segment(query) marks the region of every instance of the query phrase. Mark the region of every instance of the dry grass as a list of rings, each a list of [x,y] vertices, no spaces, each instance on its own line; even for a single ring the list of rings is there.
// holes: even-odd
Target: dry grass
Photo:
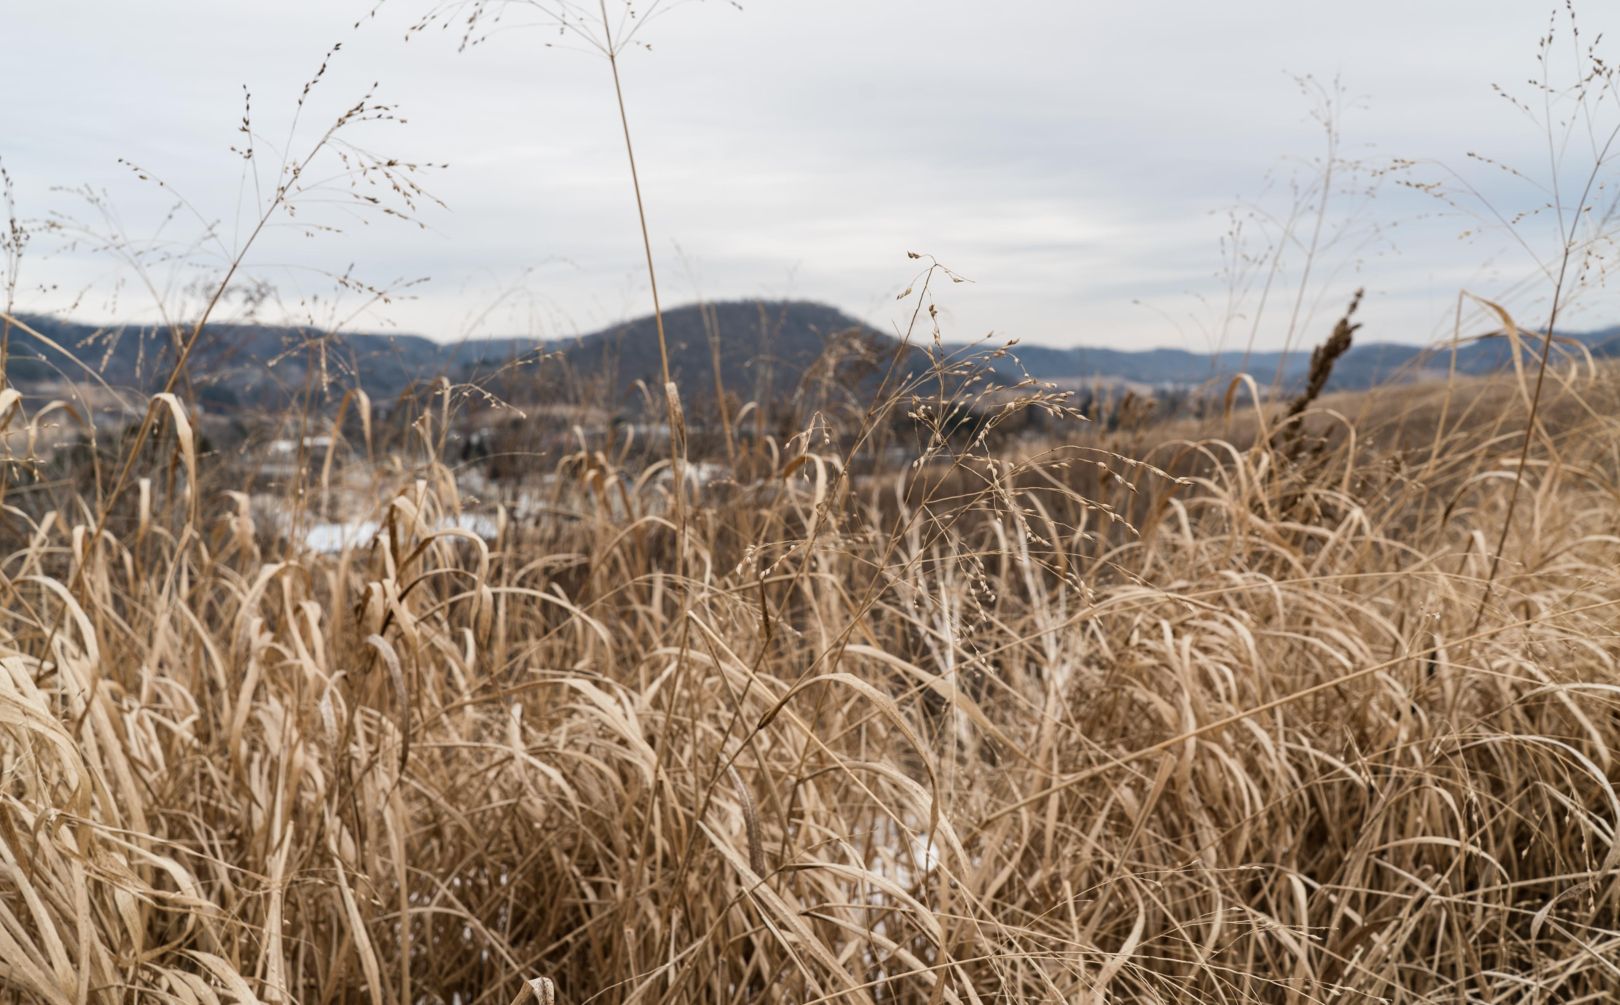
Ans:
[[[1281,411],[1236,386],[1217,420],[1089,430],[1050,388],[993,388],[975,361],[931,355],[929,367],[799,417],[796,436],[772,439],[759,405],[719,413],[730,482],[688,485],[680,436],[654,464],[595,429],[536,478],[527,516],[500,510],[493,540],[459,527],[473,480],[453,466],[446,433],[479,395],[451,393],[377,423],[363,395],[323,414],[313,369],[290,435],[330,431],[333,447],[274,506],[294,529],[332,500],[369,512],[381,531],[338,555],[315,555],[262,521],[245,473],[199,451],[185,363],[261,229],[286,220],[343,131],[396,118],[367,94],[297,158],[267,172],[260,215],[192,322],[169,318],[177,363],[129,437],[66,478],[38,457],[80,413],[0,388],[0,996],[26,1002],[568,1003],[1413,1002],[1601,1002],[1620,997],[1620,413],[1615,370],[1520,364],[1515,376],[1345,396],[1320,394],[1353,329],[1348,313],[1299,407]],[[420,198],[414,165],[340,149],[350,200],[408,218]],[[1004,442],[995,427],[1030,408],[1046,412],[1049,443]],[[30,332],[9,311],[21,231],[10,227],[1,350]],[[935,276],[954,278],[930,261],[919,278],[915,332]],[[1562,266],[1579,257],[1578,207],[1563,239]],[[599,2],[606,56],[625,42]],[[896,446],[914,435],[916,463],[892,472]],[[1325,215],[1337,133],[1331,139],[1315,229]],[[1294,341],[1310,272],[1307,262],[1287,330]],[[261,171],[246,113],[248,170]],[[341,277],[376,302],[388,292]]]
[[[506,521],[494,542],[433,526],[465,503],[429,432],[376,468],[378,538],[335,558],[304,555],[255,527],[245,499],[220,495],[182,450],[156,458],[96,540],[96,497],[7,504],[10,549],[0,566],[0,988],[23,1001],[505,1002],[543,975],[562,1002],[1419,1001],[1603,1001],[1620,991],[1617,609],[1620,595],[1613,372],[1554,383],[1484,621],[1470,631],[1508,495],[1526,404],[1511,381],[1414,394],[1403,436],[1386,408],[1363,436],[1321,409],[1303,415],[1329,444],[1291,461],[1253,416],[1227,420],[1248,446],[1192,435],[1132,458],[1077,426],[1067,445],[1019,460],[974,455],[941,438],[913,471],[843,478],[878,441],[853,433],[732,445],[775,473],[761,482],[692,492],[678,539],[666,483],[583,452],[559,462],[546,517]],[[876,408],[938,416],[972,389],[920,378]],[[363,444],[344,443],[337,467],[365,465]],[[1461,421],[1477,398],[1499,422]]]

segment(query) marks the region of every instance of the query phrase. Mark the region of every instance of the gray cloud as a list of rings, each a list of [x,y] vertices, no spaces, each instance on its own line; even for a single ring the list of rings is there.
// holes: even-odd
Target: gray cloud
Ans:
[[[1308,178],[1323,141],[1288,73],[1340,76],[1356,103],[1341,122],[1345,154],[1376,162],[1399,156],[1461,164],[1475,148],[1535,167],[1546,141],[1489,89],[1530,76],[1547,13],[1525,5],[1375,0],[1357,8],[1294,2],[1096,4],[756,0],[740,12],[721,2],[678,6],[647,28],[653,51],[629,54],[624,70],[654,237],[669,298],[790,295],[827,299],[882,325],[902,316],[892,297],[913,275],[906,250],[928,251],[975,280],[943,295],[955,337],[995,332],[1039,342],[1208,347],[1227,308],[1221,266],[1222,209],[1276,181],[1262,206],[1287,212],[1287,178]],[[16,178],[24,215],[84,210],[51,186],[86,184],[104,191],[131,236],[153,235],[171,199],[116,163],[122,156],[158,174],[227,235],[253,188],[230,151],[246,85],[265,141],[287,136],[297,91],[333,41],[345,44],[299,125],[297,147],[374,80],[410,123],[362,132],[377,153],[451,163],[428,179],[447,207],[423,209],[427,230],[311,210],[345,232],[312,239],[276,232],[251,260],[292,306],[331,287],[308,267],[355,271],[373,282],[432,277],[403,299],[365,318],[439,336],[538,327],[547,335],[587,329],[646,309],[635,222],[606,67],[592,56],[542,47],[550,35],[514,30],[462,55],[444,33],[402,41],[421,4],[391,0],[355,31],[374,0],[286,0],[280,4],[11,0],[3,17],[14,92],[0,116],[0,155]],[[1360,219],[1387,237],[1323,256],[1309,302],[1330,313],[1357,283],[1368,284],[1367,334],[1380,338],[1422,340],[1442,329],[1461,284],[1488,295],[1513,290],[1529,261],[1498,237],[1458,242],[1464,220],[1440,215],[1435,201],[1387,186]],[[92,285],[80,313],[108,312],[119,269],[76,249],[28,260],[24,307],[58,308]],[[1490,195],[1510,211],[1534,205],[1533,189],[1475,169]],[[145,293],[125,275],[117,309],[139,313]],[[1589,36],[1620,16],[1596,7],[1582,15]],[[1587,303],[1593,323],[1614,319],[1601,293]],[[1280,341],[1286,315],[1262,325],[1261,343]],[[162,266],[164,289],[194,275]]]

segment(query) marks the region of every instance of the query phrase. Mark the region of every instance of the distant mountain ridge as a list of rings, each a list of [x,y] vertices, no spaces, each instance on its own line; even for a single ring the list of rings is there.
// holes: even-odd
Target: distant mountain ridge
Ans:
[[[359,385],[375,400],[384,400],[444,375],[454,381],[504,380],[508,388],[536,379],[567,382],[607,395],[623,395],[642,382],[655,391],[662,381],[656,326],[650,315],[582,337],[547,340],[508,337],[441,343],[412,334],[347,333],[332,335],[288,326],[226,324],[208,325],[190,357],[187,372],[199,398],[207,407],[275,406],[293,398],[312,381],[339,391]],[[836,338],[853,337],[878,349],[886,339],[833,307],[800,301],[744,301],[677,308],[664,314],[670,372],[687,397],[712,393],[716,358],[726,391],[743,399],[790,391]],[[98,327],[48,316],[26,315],[22,319],[45,339],[12,331],[7,380],[30,395],[46,395],[66,382],[87,381],[146,394],[162,386],[176,357],[175,339],[170,330],[148,326]]]
[[[1092,347],[1060,349],[1022,344],[1013,350],[1030,374],[1044,379],[1109,378],[1152,386],[1197,385],[1211,380],[1226,381],[1243,371],[1252,375],[1263,385],[1271,383],[1281,369],[1285,386],[1300,383],[1309,370],[1312,345],[1304,345],[1285,354],[1280,351],[1197,353],[1179,349],[1121,350]],[[1384,342],[1355,343],[1336,363],[1328,387],[1331,391],[1360,389],[1395,380],[1447,372],[1451,365],[1451,347]],[[1456,369],[1460,374],[1481,375],[1511,366],[1512,352],[1508,339],[1495,332],[1489,337],[1464,340],[1456,348]],[[1620,326],[1555,336],[1554,362],[1577,354],[1581,345],[1596,358],[1620,356]],[[1521,334],[1527,352],[1539,354],[1539,335]]]
[[[497,338],[440,343],[418,335],[360,333],[329,336],[283,326],[223,324],[208,327],[191,357],[188,373],[200,401],[213,409],[284,404],[313,381],[335,393],[357,385],[381,401],[444,375],[454,381],[500,381],[508,391],[535,380],[561,381],[608,398],[633,394],[639,384],[655,391],[662,379],[656,327],[650,315],[574,339]],[[760,300],[683,306],[664,313],[671,375],[689,402],[713,394],[716,372],[729,395],[741,400],[792,393],[835,341],[886,358],[898,341],[830,306],[816,302]],[[160,387],[174,361],[175,340],[167,328],[100,328],[50,317],[31,316],[24,319],[49,342],[13,330],[7,381],[30,395],[47,395],[65,379],[103,381],[113,387],[146,393]],[[1242,369],[1268,385],[1281,367],[1285,385],[1301,382],[1309,365],[1310,351],[1205,354],[1176,349],[1060,348],[1022,343],[994,366],[1009,380],[1027,374],[1048,381],[1122,383],[1169,389],[1229,380]],[[1329,389],[1353,389],[1451,367],[1451,349],[1384,342],[1357,343],[1336,363]],[[1485,374],[1512,364],[1508,339],[1499,336],[1463,341],[1455,350],[1455,369],[1464,374]],[[1620,356],[1619,326],[1560,338],[1558,355],[1577,352],[1577,344],[1599,357]],[[946,351],[966,351],[966,344],[952,344]]]

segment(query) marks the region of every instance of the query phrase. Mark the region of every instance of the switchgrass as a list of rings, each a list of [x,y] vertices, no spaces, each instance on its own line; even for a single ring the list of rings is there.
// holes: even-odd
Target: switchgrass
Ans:
[[[408,442],[386,448],[342,437],[321,478],[363,473],[380,532],[337,556],[319,556],[272,532],[186,448],[185,410],[163,398],[153,417],[168,444],[133,461],[131,494],[111,505],[63,486],[6,502],[7,551],[0,566],[0,987],[23,1001],[500,1001],[551,989],[559,1002],[1602,1001],[1620,991],[1620,750],[1620,573],[1614,372],[1603,368],[1549,380],[1531,461],[1514,465],[1529,403],[1511,379],[1403,391],[1404,408],[1331,396],[1291,417],[1234,403],[1235,441],[1184,428],[1096,434],[1071,417],[1054,443],[987,451],[946,420],[984,384],[977,362],[936,357],[928,373],[896,375],[868,414],[784,443],[761,437],[728,445],[751,478],[687,489],[684,535],[675,529],[667,460],[627,471],[602,449],[557,459],[536,516],[501,510],[492,541],[443,520],[470,507],[427,407]],[[905,471],[861,463],[909,411],[920,450]],[[1000,416],[1059,405],[1037,386],[999,392]],[[1523,484],[1494,585],[1475,624],[1513,484]],[[6,420],[29,424],[12,395]]]

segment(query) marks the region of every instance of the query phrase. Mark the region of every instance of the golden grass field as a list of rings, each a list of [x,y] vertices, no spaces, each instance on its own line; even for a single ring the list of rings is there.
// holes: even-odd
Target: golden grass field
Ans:
[[[138,455],[121,500],[56,490],[47,506],[11,485],[0,589],[0,989],[25,1002],[509,1002],[516,996],[568,1002],[1604,1002],[1620,992],[1620,644],[1620,423],[1612,368],[1552,371],[1527,440],[1528,388],[1511,377],[1326,397],[1305,409],[1298,438],[1272,429],[1281,411],[1238,394],[1220,417],[1105,434],[1074,419],[1059,442],[990,451],[935,437],[908,470],[848,476],[872,444],[856,420],[790,441],[734,444],[756,478],[686,489],[588,450],[554,460],[545,516],[503,520],[494,540],[439,525],[464,505],[429,406],[409,442],[387,450],[340,436],[335,466],[367,472],[380,534],[335,556],[313,555],[273,536],[191,454],[183,409],[153,405],[160,446]],[[925,374],[872,407],[868,432],[890,413],[944,414]],[[1002,409],[1057,407],[1038,387]],[[1518,484],[1495,575],[1492,557]]]
[[[1140,1003],[1603,1003],[1620,994],[1620,369],[1547,351],[1566,296],[1599,282],[1616,212],[1589,214],[1601,185],[1553,208],[1561,248],[1535,258],[1551,307],[1523,331],[1501,312],[1517,365],[1505,374],[1320,394],[1353,329],[1347,312],[1294,403],[1245,379],[1209,392],[1202,409],[1156,420],[1139,402],[1092,423],[1053,385],[993,386],[982,359],[944,355],[928,281],[958,278],[929,259],[913,303],[909,345],[871,395],[827,366],[822,389],[845,392],[785,417],[772,403],[680,402],[671,381],[645,215],[640,229],[663,360],[665,441],[633,450],[608,422],[570,432],[576,446],[506,458],[524,503],[506,502],[456,456],[453,437],[497,405],[487,390],[442,385],[390,413],[351,393],[333,413],[323,355],[273,434],[300,446],[267,496],[264,452],[206,450],[187,365],[206,325],[246,288],[249,248],[305,195],[408,219],[430,199],[407,164],[337,139],[400,118],[368,92],[299,154],[264,152],[245,108],[238,150],[257,202],[194,309],[172,310],[165,380],[136,394],[86,383],[60,403],[26,399],[3,375],[10,341],[38,335],[13,311],[24,232],[12,214],[0,353],[0,1000],[34,1003],[550,1005]],[[614,22],[604,2],[561,24],[607,59],[630,152]],[[1324,115],[1330,155],[1290,241],[1329,218],[1337,127]],[[369,527],[332,554],[307,546],[301,528],[335,517]],[[1586,110],[1617,96],[1612,70],[1594,56],[1571,92]],[[130,402],[131,427],[100,430],[85,414],[94,395]],[[525,421],[562,427],[600,401],[545,402]],[[425,25],[463,14],[469,39],[493,0],[434,5]],[[1578,115],[1547,128],[1592,132],[1596,180],[1611,150]],[[68,238],[120,252],[119,240],[51,221]],[[1295,322],[1310,293],[1314,236],[1292,300]],[[719,414],[705,447],[684,445],[704,408]],[[1283,270],[1284,239],[1259,268],[1266,293]],[[372,305],[389,296],[344,273],[342,289]],[[123,248],[136,272],[163,259]]]

